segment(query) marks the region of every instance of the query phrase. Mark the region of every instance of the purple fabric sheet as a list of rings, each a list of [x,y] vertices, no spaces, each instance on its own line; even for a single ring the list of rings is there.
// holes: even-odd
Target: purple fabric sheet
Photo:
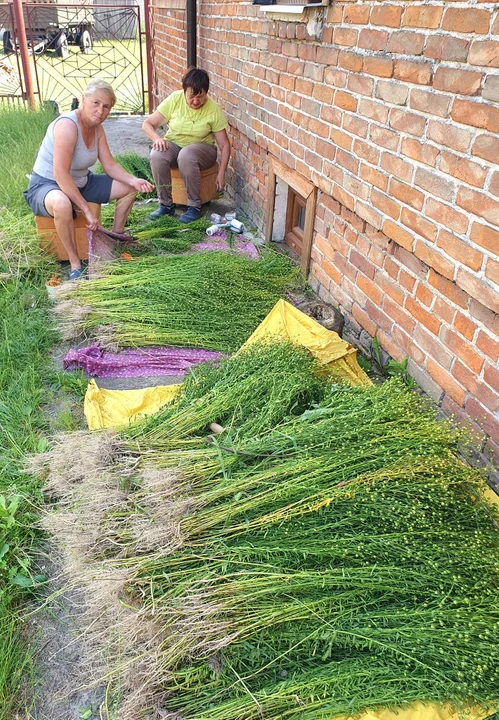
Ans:
[[[227,232],[221,229],[219,232],[203,241],[192,245],[191,252],[201,251],[230,251],[230,245],[227,239]],[[246,255],[252,259],[258,259],[259,256],[258,251],[254,243],[248,240],[242,235],[233,241],[233,250],[237,253]]]
[[[87,375],[98,377],[117,378],[140,377],[178,375],[182,375],[188,370],[190,366],[204,361],[215,360],[221,355],[217,352],[199,349],[179,348],[141,348],[134,350],[127,350],[116,353],[105,351],[97,345],[92,345],[81,349],[71,350],[65,356],[63,364],[65,370],[83,369]]]

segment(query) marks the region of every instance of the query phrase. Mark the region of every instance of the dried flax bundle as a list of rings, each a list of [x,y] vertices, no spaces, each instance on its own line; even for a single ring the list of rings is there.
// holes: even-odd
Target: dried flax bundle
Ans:
[[[79,631],[79,647],[85,672],[80,688],[73,686],[65,688],[68,695],[79,689],[104,684],[111,664],[113,678],[117,676],[125,691],[120,712],[129,720],[143,720],[144,712],[151,706],[160,706],[165,698],[158,675],[161,664],[160,650],[164,641],[164,625],[130,596],[129,589],[134,570],[116,563],[115,558],[125,558],[140,552],[156,554],[158,546],[164,546],[166,536],[172,536],[172,550],[180,544],[178,526],[173,528],[171,496],[176,481],[171,472],[146,470],[138,476],[133,472],[134,481],[142,485],[143,496],[140,502],[136,492],[130,492],[133,461],[124,454],[118,437],[112,432],[97,433],[78,433],[59,437],[53,450],[44,457],[42,468],[39,455],[31,470],[48,470],[46,488],[49,495],[59,501],[47,510],[43,525],[51,535],[61,563],[60,573],[65,592],[78,593],[79,601],[78,623]],[[101,717],[110,717],[103,706]],[[136,516],[139,501],[141,504],[140,517]],[[187,508],[180,508],[177,513],[182,514]],[[128,526],[127,517],[135,520]]]

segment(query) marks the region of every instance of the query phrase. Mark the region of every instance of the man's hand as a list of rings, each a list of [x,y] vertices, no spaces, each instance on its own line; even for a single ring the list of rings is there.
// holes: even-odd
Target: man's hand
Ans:
[[[86,226],[89,230],[93,231],[97,230],[98,226],[99,226],[99,222],[89,209],[85,211],[84,210],[84,215],[87,222]]]
[[[154,140],[152,145],[152,149],[158,151],[163,151],[167,150],[168,146],[168,142],[164,139],[163,138],[159,138],[159,139]]]
[[[220,192],[224,190],[225,182],[225,173],[218,172],[216,180],[216,190]]]
[[[136,191],[145,194],[152,192],[154,189],[154,185],[142,178],[133,178],[129,183]]]

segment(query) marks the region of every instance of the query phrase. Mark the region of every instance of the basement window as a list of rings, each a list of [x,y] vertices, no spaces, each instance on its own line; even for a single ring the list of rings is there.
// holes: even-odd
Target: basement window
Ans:
[[[298,20],[302,19],[304,12],[307,8],[314,8],[329,5],[329,0],[324,0],[305,2],[302,0],[253,0],[253,4],[259,5],[261,12],[271,14],[290,15],[289,19]]]
[[[269,163],[268,188],[266,214],[266,242],[274,241],[285,242],[299,257],[301,267],[306,276],[309,268],[316,211],[317,189],[313,184],[298,173],[289,168],[272,156]]]

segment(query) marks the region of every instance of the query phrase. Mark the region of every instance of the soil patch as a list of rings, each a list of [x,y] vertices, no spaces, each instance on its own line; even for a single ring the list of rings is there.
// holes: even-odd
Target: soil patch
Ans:
[[[30,621],[28,627],[35,641],[40,648],[35,659],[37,680],[32,701],[32,708],[28,717],[34,720],[80,720],[84,717],[89,719],[98,717],[98,709],[104,698],[104,688],[100,687],[89,689],[85,687],[90,681],[91,673],[88,664],[88,652],[83,652],[83,641],[80,635],[82,629],[79,625],[79,620],[85,609],[83,594],[76,590],[64,590],[64,582],[59,576],[60,566],[53,547],[49,545],[46,549],[46,560],[41,570],[51,577],[47,591],[51,594],[43,607]]]

